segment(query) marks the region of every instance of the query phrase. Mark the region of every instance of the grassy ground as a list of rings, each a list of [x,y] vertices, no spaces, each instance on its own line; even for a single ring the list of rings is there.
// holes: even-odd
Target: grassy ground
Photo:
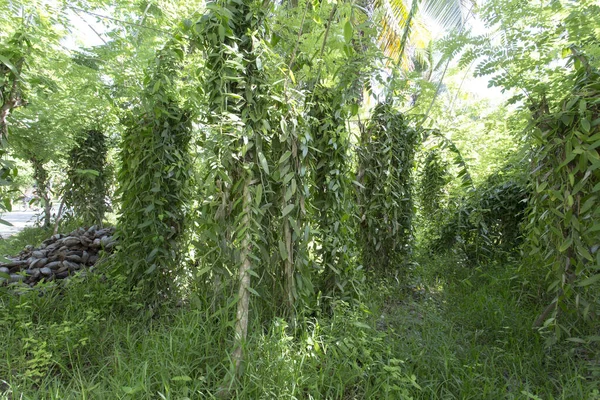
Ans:
[[[600,399],[597,349],[564,343],[548,348],[542,335],[531,329],[531,321],[537,316],[530,297],[504,266],[494,266],[478,271],[455,268],[448,259],[421,266],[415,271],[416,283],[408,287],[381,280],[367,288],[363,304],[351,305],[339,303],[332,317],[307,320],[292,330],[283,319],[260,325],[254,321],[246,351],[247,362],[242,380],[233,390],[235,399],[352,399],[356,398],[421,399]],[[155,312],[147,309],[121,290],[121,284],[96,277],[84,281],[73,280],[63,287],[46,286],[16,295],[4,289],[0,290],[0,336],[2,340],[0,359],[0,399],[192,399],[217,397],[219,388],[228,387],[227,375],[232,332],[222,315],[213,313],[200,301]],[[27,230],[18,236],[0,244],[0,254],[10,253],[44,238],[43,233]]]

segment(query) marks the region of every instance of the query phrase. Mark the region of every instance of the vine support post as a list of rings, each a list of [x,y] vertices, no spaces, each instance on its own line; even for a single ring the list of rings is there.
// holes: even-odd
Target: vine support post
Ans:
[[[241,227],[245,232],[241,243],[240,254],[240,266],[238,274],[239,280],[239,287],[235,329],[234,350],[232,356],[234,363],[234,376],[241,376],[244,357],[243,348],[246,340],[248,331],[249,309],[249,290],[251,282],[250,270],[251,266],[250,256],[251,250],[251,230],[249,229],[251,222],[251,213],[252,197],[250,191],[251,177],[247,175],[243,188],[243,202],[242,209],[243,215]]]
[[[285,219],[283,226],[284,241],[287,253],[287,257],[284,263],[284,269],[286,284],[286,300],[290,316],[293,316],[294,312],[296,294],[295,296],[296,291],[294,277],[294,270],[293,247],[291,228],[289,220]]]

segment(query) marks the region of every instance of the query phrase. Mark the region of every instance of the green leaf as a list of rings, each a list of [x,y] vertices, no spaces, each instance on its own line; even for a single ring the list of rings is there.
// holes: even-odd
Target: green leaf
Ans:
[[[258,154],[259,161],[262,168],[264,172],[268,175],[269,175],[269,167],[266,159],[262,152],[259,151]]]
[[[581,122],[582,129],[587,133],[589,133],[591,127],[590,123],[591,122],[586,119],[584,118],[585,119],[581,119],[580,124]]]
[[[286,190],[284,197],[284,199],[286,202],[290,200],[293,194],[293,192],[292,187],[288,187]]]
[[[255,196],[255,206],[258,207],[259,207],[262,201],[262,195],[263,189],[262,184],[258,184],[256,187]]]
[[[279,250],[281,258],[284,261],[288,259],[288,253],[285,245],[283,241],[279,239],[278,244]]]
[[[371,326],[368,325],[362,322],[357,321],[353,321],[352,324],[357,327],[365,329],[372,329]]]
[[[348,19],[344,25],[344,38],[346,42],[346,43],[350,43],[352,39],[353,35],[353,27],[350,21]]]
[[[74,171],[78,174],[83,175],[88,175],[99,176],[100,174],[97,170],[89,169],[77,169]]]
[[[147,255],[146,260],[149,262],[153,261],[155,257],[159,250],[159,248],[155,248]]]
[[[567,250],[573,243],[573,240],[570,236],[567,240],[562,243],[558,250],[562,253],[563,252]]]
[[[583,280],[577,283],[577,286],[581,287],[588,286],[600,281],[600,274],[597,274],[593,276]]]
[[[178,381],[187,382],[192,381],[192,378],[186,375],[181,375],[183,376],[176,376],[170,379],[173,381]]]
[[[196,277],[200,277],[205,274],[211,270],[211,266],[206,266],[208,267],[205,267],[196,272]]]
[[[282,217],[284,217],[291,212],[294,208],[294,204],[288,204],[282,211]]]
[[[581,208],[580,213],[580,215],[586,213],[596,202],[596,196],[592,196],[587,200],[585,202]]]
[[[0,224],[6,225],[7,226],[11,226],[12,228],[13,224],[5,220],[0,218]]]
[[[279,160],[279,164],[283,164],[284,162],[288,160],[291,155],[291,151],[288,150],[281,156]]]
[[[152,273],[156,270],[157,266],[156,264],[152,264],[144,273],[148,275]]]
[[[18,71],[12,63],[5,57],[1,55],[0,56],[0,62],[1,62],[8,67],[18,80],[19,78],[20,80],[20,75]]]
[[[220,42],[223,43],[225,39],[225,27],[224,29],[223,25],[218,25],[218,31]]]
[[[131,395],[136,393],[140,391],[142,389],[138,386],[137,386],[134,388],[126,386],[122,387],[122,389],[125,393]]]

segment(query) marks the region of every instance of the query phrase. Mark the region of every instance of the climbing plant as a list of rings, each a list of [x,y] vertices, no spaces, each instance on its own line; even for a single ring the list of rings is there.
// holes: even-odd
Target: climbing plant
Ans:
[[[406,118],[390,104],[383,103],[376,106],[368,126],[362,130],[358,152],[359,161],[357,179],[359,186],[358,194],[359,224],[358,237],[363,265],[370,270],[382,273],[397,273],[402,271],[402,266],[406,264],[407,257],[411,252],[413,208],[413,174],[415,153],[420,137],[419,131],[410,125]]]
[[[311,102],[308,106],[308,114],[315,151],[311,153],[313,187],[311,201],[314,211],[314,223],[317,229],[318,257],[317,264],[321,272],[320,289],[323,294],[330,297],[337,293],[349,292],[347,285],[353,268],[350,264],[350,257],[354,247],[352,243],[353,205],[350,199],[350,172],[349,137],[346,127],[346,115],[342,97],[331,88],[318,85],[311,92]]]
[[[68,181],[64,196],[66,205],[72,208],[75,216],[79,218],[87,225],[101,225],[107,208],[107,190],[108,172],[106,166],[107,148],[106,139],[104,133],[98,130],[92,129],[84,132],[78,139],[76,146],[70,151],[67,174]]]
[[[535,263],[547,271],[551,282],[549,289],[554,298],[536,321],[535,326],[554,326],[557,340],[564,334],[574,337],[577,333],[570,324],[574,317],[597,321],[600,278],[598,267],[600,263],[600,156],[598,150],[600,143],[600,108],[597,101],[600,96],[600,72],[589,64],[588,59],[573,47],[571,61],[575,67],[573,91],[557,106],[546,103],[543,98],[535,105],[536,127],[532,135],[533,145],[531,172],[531,196],[527,211],[528,215],[527,236],[529,252]]]
[[[448,164],[443,160],[439,150],[434,149],[427,152],[422,162],[422,167],[420,171],[418,192],[419,196],[419,203],[423,214],[429,218],[433,217],[443,206],[444,188],[449,179]]]
[[[221,226],[205,225],[224,250],[225,257],[220,259],[223,270],[237,278],[238,289],[234,304],[237,303],[232,371],[231,377],[241,374],[244,355],[243,349],[248,330],[250,295],[257,292],[251,286],[251,279],[260,265],[258,252],[261,233],[257,220],[262,214],[261,206],[264,188],[263,179],[267,179],[270,171],[265,152],[264,138],[269,136],[268,124],[263,121],[267,111],[263,96],[267,85],[262,68],[259,45],[263,34],[262,22],[265,15],[259,4],[227,0],[207,3],[207,11],[194,27],[195,43],[206,55],[205,65],[207,77],[204,89],[207,97],[208,111],[206,119],[212,130],[208,142],[212,154],[210,158],[215,174],[209,173],[210,184],[214,190],[209,196],[218,198],[221,203],[214,218],[223,221]],[[219,277],[223,275],[222,271],[215,271]],[[210,212],[212,208],[208,207],[203,212]]]
[[[191,135],[190,113],[181,107],[176,90],[183,53],[182,45],[174,38],[159,51],[147,74],[141,108],[134,111],[127,122],[128,129],[123,133],[120,152],[120,168],[118,174],[118,192],[120,207],[116,234],[119,239],[116,261],[117,271],[127,276],[132,287],[139,286],[147,301],[152,302],[170,294],[175,287],[178,265],[179,240],[184,229],[185,215],[191,169],[191,162],[188,149]]]
[[[39,159],[35,154],[30,154],[29,159],[33,168],[33,177],[36,185],[34,192],[39,200],[44,211],[43,214],[43,222],[42,226],[46,228],[50,227],[51,221],[52,197],[52,192],[51,192],[49,176],[44,160]]]
[[[461,252],[470,266],[487,261],[505,259],[509,256],[514,259],[519,254],[518,250],[522,242],[522,227],[525,217],[526,202],[529,192],[527,188],[527,176],[523,173],[524,165],[516,161],[498,170],[479,185],[457,192],[450,198],[444,212],[434,217],[434,228],[431,233],[429,250],[441,253],[451,250]]]

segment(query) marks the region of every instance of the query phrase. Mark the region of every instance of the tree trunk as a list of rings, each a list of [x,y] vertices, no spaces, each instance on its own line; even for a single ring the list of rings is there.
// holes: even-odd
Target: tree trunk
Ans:
[[[296,291],[294,277],[293,243],[291,229],[289,219],[285,218],[283,230],[284,238],[287,254],[287,258],[284,262],[284,270],[286,281],[286,300],[289,314],[293,317],[296,295]]]
[[[22,106],[24,103],[21,97],[19,83],[20,79],[18,75],[16,75],[10,84],[10,89],[6,90],[3,86],[0,86],[0,93],[3,101],[0,106],[0,136],[5,139],[8,135],[8,122],[7,120],[12,110],[17,107]],[[16,72],[20,74],[23,66],[24,58],[21,57],[15,64]]]
[[[239,377],[242,373],[242,367],[244,355],[243,350],[247,336],[249,311],[249,290],[251,279],[249,271],[251,268],[250,256],[251,246],[250,228],[251,220],[251,210],[252,198],[250,192],[250,177],[246,177],[243,189],[243,210],[242,227],[245,231],[240,250],[240,259],[241,263],[239,271],[239,286],[236,321],[235,328],[235,343],[232,357],[234,362],[234,375]]]

